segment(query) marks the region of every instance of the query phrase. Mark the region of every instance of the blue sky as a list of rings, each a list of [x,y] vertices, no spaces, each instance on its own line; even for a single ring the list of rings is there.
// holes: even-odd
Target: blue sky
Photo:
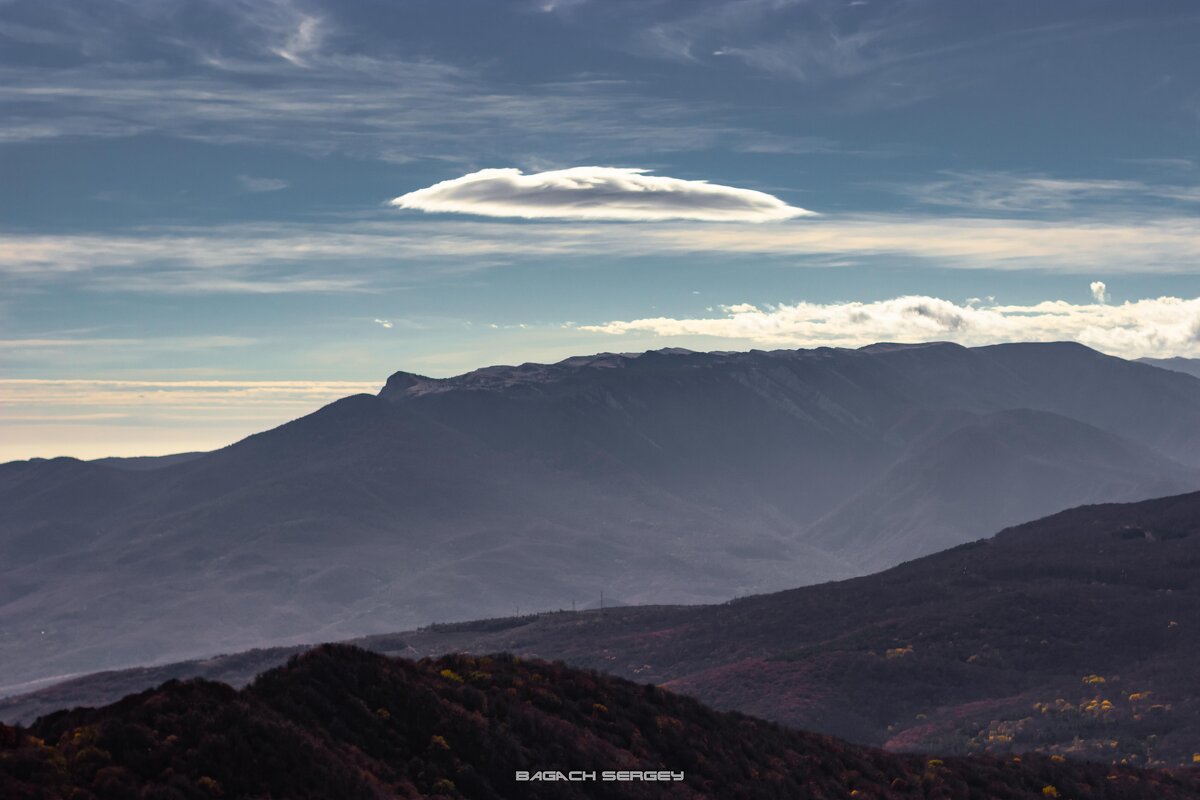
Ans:
[[[857,345],[880,339],[990,341],[1073,338],[1120,356],[1200,355],[1200,47],[1200,8],[1191,2],[825,2],[821,0],[550,0],[401,2],[6,0],[0,10],[0,458],[152,453],[219,446],[353,391],[372,390],[398,368],[442,377],[486,365],[676,345],[700,350]]]

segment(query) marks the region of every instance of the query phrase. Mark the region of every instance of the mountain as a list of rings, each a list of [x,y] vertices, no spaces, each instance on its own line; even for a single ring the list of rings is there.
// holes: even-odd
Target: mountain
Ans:
[[[394,660],[353,648],[327,646],[295,658],[286,666],[266,673],[241,692],[209,681],[171,682],[100,709],[76,709],[43,717],[28,732],[0,726],[0,795],[17,800],[48,797],[99,798],[151,797],[421,798],[748,798],[1041,798],[1052,797],[1174,800],[1200,794],[1200,779],[1193,772],[1167,773],[1033,756],[1018,759],[921,757],[853,746],[828,737],[791,731],[746,716],[716,712],[669,691],[546,662],[462,655],[421,662]],[[597,782],[517,781],[518,771],[579,777],[595,772]]]
[[[1109,762],[1159,766],[1191,765],[1200,749],[1200,697],[1193,677],[1200,656],[1200,493],[1133,503],[1083,506],[870,576],[705,606],[646,606],[478,620],[359,640],[357,644],[376,651],[417,656],[454,652],[511,652],[527,657],[552,658],[668,687],[716,706],[894,751],[1010,754],[1030,751]],[[210,660],[81,678],[0,703],[0,720],[28,720],[64,705],[105,703],[167,678],[201,675],[240,684],[293,653],[258,651]]]
[[[1151,358],[1147,357],[1138,359],[1138,362],[1161,368],[1175,371],[1200,377],[1200,359],[1179,357],[1165,358]]]
[[[1200,486],[1200,379],[1110,357],[1068,342],[969,348],[948,344],[709,354],[676,350],[573,358],[551,365],[491,367],[446,380],[395,373],[377,396],[357,395],[213,453],[137,462],[54,460],[0,464],[0,663],[5,663],[3,694],[55,676],[274,645],[291,645],[395,630],[427,623],[594,604],[603,591],[609,603],[701,603],[855,575],[901,562],[1067,505],[1183,492]]]

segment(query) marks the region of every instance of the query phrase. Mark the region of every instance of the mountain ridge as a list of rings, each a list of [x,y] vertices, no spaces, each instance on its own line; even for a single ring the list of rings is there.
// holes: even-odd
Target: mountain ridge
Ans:
[[[141,470],[70,460],[0,464],[0,653],[14,684],[51,675],[171,660],[259,646],[348,637],[535,608],[562,608],[601,592],[629,603],[700,603],[862,574],[1066,505],[1184,491],[1200,485],[1200,379],[1112,358],[1070,343],[976,347],[932,345],[708,354],[673,350],[580,357],[549,365],[484,368],[449,380],[395,375],[378,395],[359,394],[211,453]],[[892,513],[906,493],[925,492],[920,483],[887,479],[925,457],[995,490],[970,516],[950,503],[935,503],[904,519]],[[1023,448],[932,447],[961,429],[986,431],[992,413],[1006,419],[1004,437]],[[838,509],[877,509],[871,516],[837,516]],[[1033,486],[1025,475],[1031,463],[1042,472]]]

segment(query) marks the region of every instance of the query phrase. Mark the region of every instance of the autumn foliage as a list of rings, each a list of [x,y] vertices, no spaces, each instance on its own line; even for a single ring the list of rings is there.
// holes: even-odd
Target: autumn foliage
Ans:
[[[1046,797],[1048,786],[1065,798],[1157,799],[1200,797],[1200,779],[1188,773],[1149,772],[1048,757],[931,759],[850,745],[833,738],[798,732],[737,714],[721,713],[669,691],[551,663],[502,656],[453,656],[422,662],[391,659],[346,646],[323,646],[265,674],[242,692],[210,681],[172,681],[104,708],[62,711],[40,719],[26,731],[0,726],[0,796],[8,800],[85,800],[245,798],[336,798],[348,800],[389,797],[544,798],[998,798]],[[515,770],[683,770],[687,780],[671,784],[517,784]]]

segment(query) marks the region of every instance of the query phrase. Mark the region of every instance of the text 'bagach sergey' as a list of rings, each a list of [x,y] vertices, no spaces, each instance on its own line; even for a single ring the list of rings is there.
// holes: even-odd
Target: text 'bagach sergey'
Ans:
[[[604,782],[632,782],[636,781],[655,782],[678,782],[684,780],[684,772],[667,770],[655,771],[597,771],[575,770],[570,771],[546,770],[537,771],[515,771],[515,780],[519,782],[548,781],[579,782],[599,781]]]

